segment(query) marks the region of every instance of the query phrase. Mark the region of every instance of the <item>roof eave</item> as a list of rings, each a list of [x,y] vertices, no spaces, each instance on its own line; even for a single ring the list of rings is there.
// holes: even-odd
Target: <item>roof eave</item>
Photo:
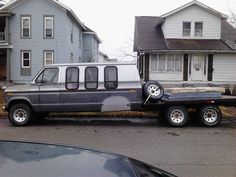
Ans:
[[[235,53],[236,55],[236,50],[167,50],[151,49],[142,49],[140,50],[139,51],[139,52],[148,53],[156,53],[160,52],[158,53],[169,52],[185,53],[200,53],[198,52],[207,53]]]
[[[0,16],[11,16],[15,15],[13,12],[9,11],[0,11]]]
[[[86,28],[76,15],[74,13],[72,10],[66,10],[67,14],[70,18],[76,22],[78,23],[76,24],[79,24],[83,30],[86,30]]]
[[[202,8],[203,8],[212,13],[213,13],[223,19],[228,19],[228,16],[227,15],[220,12],[210,7],[209,7],[206,5],[196,0],[192,1],[191,2],[184,5],[171,11],[167,13],[162,15],[162,16],[160,17],[165,18],[174,14],[184,9],[193,5],[197,5],[201,7]]]
[[[99,43],[102,43],[102,41],[97,34],[98,33],[92,32],[85,32],[87,31],[83,32],[85,34],[94,35],[96,39]]]

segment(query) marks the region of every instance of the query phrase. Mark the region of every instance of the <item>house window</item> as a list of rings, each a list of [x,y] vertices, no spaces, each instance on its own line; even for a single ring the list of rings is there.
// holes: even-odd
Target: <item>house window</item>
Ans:
[[[202,37],[203,35],[203,23],[201,22],[195,22],[195,36],[198,37]]]
[[[54,36],[54,18],[51,16],[45,16],[44,19],[44,38],[53,38]]]
[[[85,70],[85,88],[89,90],[96,90],[98,86],[98,68],[96,67],[87,67]]]
[[[157,55],[153,54],[155,55],[151,55],[151,65],[150,65],[152,73],[153,72],[182,72],[182,69],[183,55],[171,54],[167,55],[163,54]]]
[[[31,55],[31,51],[22,51],[21,54],[22,68],[30,68],[31,66],[30,67]]]
[[[183,22],[183,36],[189,37],[191,34],[191,22]]]
[[[157,55],[150,55],[150,57],[151,63],[150,61],[151,65],[151,71],[156,72],[157,72],[157,61],[158,63]],[[139,63],[139,62],[138,61],[138,63]]]
[[[104,85],[106,89],[116,89],[118,86],[118,74],[117,67],[113,66],[107,66],[106,68],[105,66],[104,73]]]
[[[182,67],[183,63],[182,65],[183,59],[183,55],[175,55],[175,71],[178,72],[182,72]]]
[[[68,69],[67,67],[66,74],[66,89],[71,90],[77,90],[79,87],[79,69],[76,67],[69,67]]]
[[[171,55],[167,55],[167,71],[170,72],[174,72],[175,70],[175,58],[173,54]]]
[[[45,67],[47,65],[53,64],[54,62],[54,52],[52,51],[44,51],[44,63]]]
[[[159,55],[158,66],[158,71],[162,72],[165,71],[166,71],[166,55],[165,54],[161,54]]]
[[[21,19],[21,38],[30,38],[31,36],[31,28],[30,30],[31,26],[31,17],[29,16],[22,16]]]

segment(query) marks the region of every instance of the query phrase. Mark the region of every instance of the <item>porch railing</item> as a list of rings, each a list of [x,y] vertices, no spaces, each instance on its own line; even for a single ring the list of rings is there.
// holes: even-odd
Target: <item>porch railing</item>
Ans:
[[[6,40],[5,37],[5,32],[0,32],[0,42],[2,42]]]

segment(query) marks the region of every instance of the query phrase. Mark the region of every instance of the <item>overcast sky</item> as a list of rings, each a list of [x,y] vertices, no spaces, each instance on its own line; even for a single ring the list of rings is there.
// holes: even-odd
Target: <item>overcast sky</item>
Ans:
[[[174,9],[191,1],[192,0],[58,0],[71,8],[75,12],[82,22],[96,32],[102,40],[102,44],[100,46],[100,50],[106,53],[111,58],[115,58],[122,59],[124,50],[131,50],[129,45],[132,45],[132,41],[134,30],[134,16],[159,16],[168,12]],[[219,11],[228,15],[230,14],[230,10],[236,12],[236,0],[201,0],[199,1]]]

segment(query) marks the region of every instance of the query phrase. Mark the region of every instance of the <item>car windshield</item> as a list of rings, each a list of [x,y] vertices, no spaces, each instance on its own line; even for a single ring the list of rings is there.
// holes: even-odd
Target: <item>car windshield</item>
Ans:
[[[150,165],[148,165],[142,162],[135,160],[132,159],[131,162],[132,160],[133,165],[137,171],[139,173],[140,177],[176,177],[176,176],[165,171],[157,168]]]
[[[1,176],[8,177],[59,177],[96,177],[134,177],[136,176],[131,165],[129,160],[120,156],[99,152],[91,150],[72,147],[52,145],[40,144],[27,143],[15,142],[10,142],[0,141],[0,168]]]

